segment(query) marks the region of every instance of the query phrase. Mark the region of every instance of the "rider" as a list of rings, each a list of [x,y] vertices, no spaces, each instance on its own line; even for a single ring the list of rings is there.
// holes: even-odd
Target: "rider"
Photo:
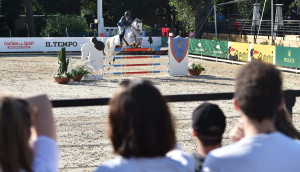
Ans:
[[[132,21],[130,12],[128,11],[126,11],[124,15],[123,17],[122,15],[122,17],[117,24],[119,29],[120,44],[122,47],[122,40],[124,36],[125,32],[125,29],[129,26],[130,26]]]

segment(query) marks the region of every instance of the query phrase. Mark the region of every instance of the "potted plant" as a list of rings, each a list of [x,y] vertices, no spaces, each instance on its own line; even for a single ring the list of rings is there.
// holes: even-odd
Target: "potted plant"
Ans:
[[[80,65],[80,66],[75,67],[75,69],[72,69],[73,80],[75,81],[79,81],[81,80],[83,76],[87,76],[87,75],[92,73],[88,70],[87,69],[84,65]]]
[[[200,65],[202,64],[197,64],[193,62],[192,62],[188,64],[188,73],[191,75],[198,75],[203,71],[205,71],[205,68]]]
[[[60,84],[64,84],[68,83],[71,79],[72,77],[73,79],[73,77],[72,73],[67,72],[63,74],[61,74],[59,73],[55,75],[53,75],[54,78],[56,83]]]
[[[54,78],[56,83],[61,84],[63,84],[68,83],[73,76],[72,77],[72,73],[67,72],[67,68],[69,63],[69,58],[67,61],[66,57],[66,54],[65,47],[62,47],[58,55],[58,59],[59,67],[58,73],[55,75],[53,75]]]

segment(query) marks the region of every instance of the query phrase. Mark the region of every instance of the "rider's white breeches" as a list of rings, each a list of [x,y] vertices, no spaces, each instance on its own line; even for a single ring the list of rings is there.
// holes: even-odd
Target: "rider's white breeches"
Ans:
[[[118,25],[119,33],[120,34],[121,34],[123,30],[123,27],[119,26]]]

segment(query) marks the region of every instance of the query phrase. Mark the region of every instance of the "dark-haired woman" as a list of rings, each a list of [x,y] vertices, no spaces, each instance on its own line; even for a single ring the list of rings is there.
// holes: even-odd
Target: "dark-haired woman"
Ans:
[[[172,121],[172,116],[164,98],[161,94],[149,81],[139,80],[127,80],[122,83],[119,91],[114,95],[110,101],[109,120],[109,129],[108,134],[112,144],[114,152],[120,156],[113,160],[107,162],[96,170],[98,172],[179,172],[194,172],[195,168],[193,160],[188,156],[183,153],[180,149],[176,149],[176,139],[174,125]]]
[[[0,171],[3,172],[53,172],[58,171],[59,152],[56,142],[56,133],[53,116],[52,106],[46,95],[41,95],[20,99],[7,96],[0,96]],[[32,146],[30,143],[32,140]]]

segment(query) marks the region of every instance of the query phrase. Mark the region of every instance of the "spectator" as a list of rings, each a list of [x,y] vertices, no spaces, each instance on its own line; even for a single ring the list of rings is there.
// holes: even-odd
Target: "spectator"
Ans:
[[[212,150],[221,147],[222,136],[224,132],[226,125],[226,120],[224,115],[220,108],[217,105],[208,103],[203,103],[195,109],[192,116],[192,120],[193,134],[196,140],[198,147],[198,151],[197,153],[193,153],[192,156],[194,159],[196,166],[196,172],[200,172],[204,160],[208,153]]]
[[[174,126],[172,120],[172,116],[164,99],[160,93],[149,81],[137,80],[126,80],[121,83],[121,89],[114,95],[110,101],[109,117],[109,132],[108,134],[112,144],[114,152],[121,156],[113,160],[107,162],[96,170],[98,172],[153,172],[195,172],[195,166],[192,158],[184,154],[182,151],[175,147],[176,138]]]
[[[291,12],[291,20],[296,20],[297,18],[297,13],[295,8],[293,8]]]
[[[217,21],[219,21],[220,22],[225,21],[225,17],[220,11],[219,13],[216,17]]]
[[[242,27],[240,22],[239,21],[235,21],[234,25],[233,25],[236,31],[237,34],[241,29]]]
[[[300,167],[299,160],[300,162],[300,142],[284,135],[276,130],[274,119],[278,110],[282,110],[284,104],[283,97],[281,73],[272,65],[257,61],[253,61],[241,69],[236,78],[236,89],[234,103],[235,108],[241,112],[241,118],[243,122],[243,129],[245,137],[239,141],[231,145],[227,146],[211,151],[206,158],[202,168],[204,172],[208,172],[212,171],[217,172],[227,171],[234,172],[261,172],[265,171],[280,172],[285,171],[294,172],[299,171]]]
[[[51,104],[46,95],[41,95],[37,96],[31,97],[25,99],[21,99],[5,96],[0,97],[0,171],[7,172],[18,172],[22,171],[33,172],[53,172],[58,171],[58,163],[59,157],[58,148],[56,144],[56,134]],[[34,140],[33,146],[31,149],[29,142],[30,139]],[[31,130],[32,125],[35,130]]]

